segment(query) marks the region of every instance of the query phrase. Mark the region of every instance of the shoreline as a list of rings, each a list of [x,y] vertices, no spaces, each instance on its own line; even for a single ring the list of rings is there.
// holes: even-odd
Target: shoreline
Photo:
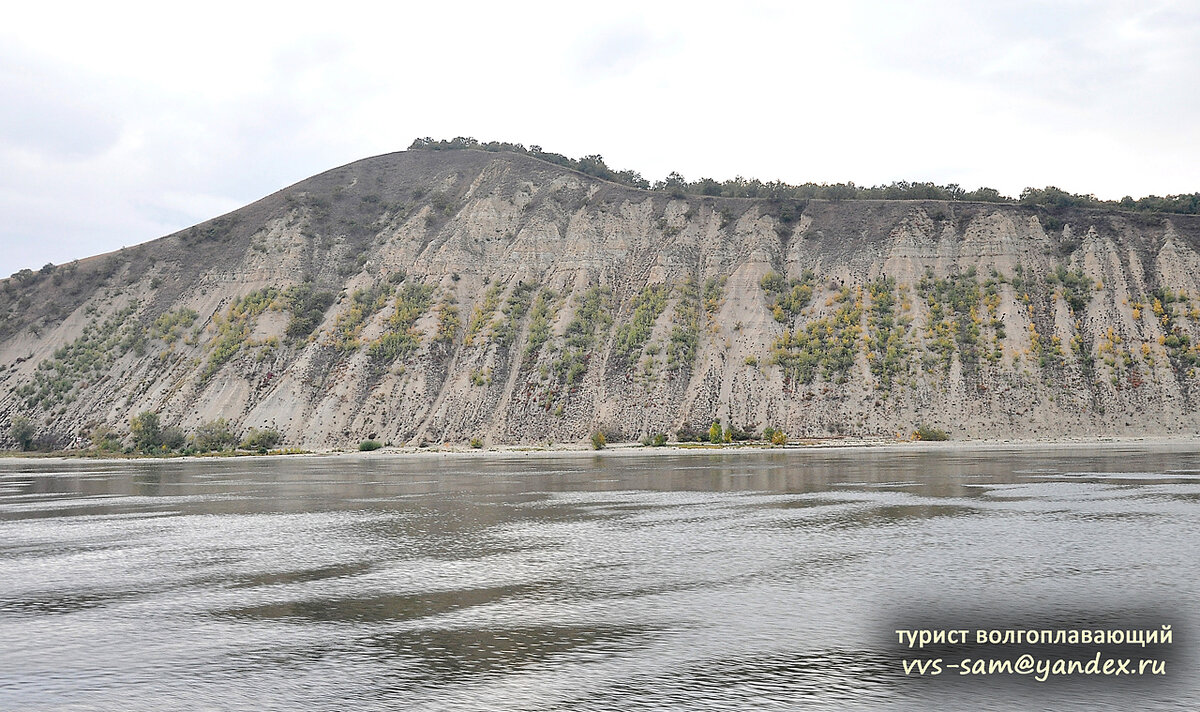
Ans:
[[[135,461],[182,462],[225,461],[242,458],[344,458],[354,460],[426,459],[452,457],[466,459],[502,458],[613,457],[654,457],[672,455],[738,455],[769,453],[786,454],[823,452],[866,453],[933,452],[962,453],[1022,449],[1070,450],[1085,448],[1114,449],[1133,446],[1148,449],[1200,448],[1200,434],[1182,435],[1108,436],[1047,439],[1014,438],[949,441],[915,441],[849,438],[809,439],[787,445],[682,443],[654,447],[635,442],[611,444],[598,451],[583,443],[542,446],[515,445],[478,449],[463,445],[418,448],[414,447],[386,447],[371,451],[347,450],[328,450],[307,452],[255,453],[156,456],[152,455],[102,456],[0,452],[0,461],[75,462],[116,463]]]

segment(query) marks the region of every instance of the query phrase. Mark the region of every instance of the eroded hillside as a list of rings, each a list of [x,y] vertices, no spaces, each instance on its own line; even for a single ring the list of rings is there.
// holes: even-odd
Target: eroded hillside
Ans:
[[[1200,361],[1200,218],[1067,209],[1053,212],[1015,205],[928,201],[776,201],[669,195],[610,184],[523,155],[462,151],[412,151],[364,160],[311,178],[228,215],[144,245],[6,280],[0,286],[0,424],[26,415],[46,445],[84,445],[99,424],[127,431],[131,415],[150,409],[185,430],[223,416],[239,428],[274,427],[295,447],[347,447],[369,436],[398,444],[420,442],[542,443],[584,440],[595,428],[632,440],[654,432],[705,431],[714,419],[738,431],[780,427],[792,435],[908,433],[919,421],[939,426],[958,438],[1195,432],[1198,422],[1197,365]]]

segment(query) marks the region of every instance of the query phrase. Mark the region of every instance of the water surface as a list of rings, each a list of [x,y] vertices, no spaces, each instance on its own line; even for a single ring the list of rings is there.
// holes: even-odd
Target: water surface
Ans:
[[[63,462],[19,460],[0,461],[0,708],[19,710],[403,710],[1198,709],[1200,696],[1188,651],[1200,586],[1200,453],[1188,448],[1111,445],[1081,449],[802,451],[633,457],[257,458],[193,461]],[[1115,628],[1134,621],[1173,624],[1175,654],[1165,680],[1050,682],[906,679],[900,674],[894,628],[994,622],[998,625],[1076,623]]]

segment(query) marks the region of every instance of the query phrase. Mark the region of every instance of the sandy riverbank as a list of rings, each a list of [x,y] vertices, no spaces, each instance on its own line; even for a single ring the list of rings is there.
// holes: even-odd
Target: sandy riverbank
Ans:
[[[56,454],[0,453],[0,457],[8,461],[33,460],[41,462],[126,462],[132,460],[171,460],[188,461],[225,460],[232,457],[319,458],[335,457],[357,460],[406,458],[463,458],[468,459],[501,458],[617,457],[702,456],[737,456],[766,453],[781,454],[798,454],[808,452],[936,452],[959,453],[1039,449],[1060,451],[1085,449],[1106,450],[1129,448],[1174,451],[1200,449],[1200,435],[1162,436],[1071,438],[1048,440],[1020,439],[987,439],[932,442],[841,438],[802,441],[774,447],[758,444],[737,444],[715,445],[703,443],[672,444],[659,447],[644,446],[639,443],[615,443],[597,451],[585,443],[558,444],[550,446],[504,446],[487,449],[475,449],[459,445],[420,448],[388,447],[373,451],[327,451],[262,455],[253,454],[158,457],[140,456],[118,457],[96,457]]]

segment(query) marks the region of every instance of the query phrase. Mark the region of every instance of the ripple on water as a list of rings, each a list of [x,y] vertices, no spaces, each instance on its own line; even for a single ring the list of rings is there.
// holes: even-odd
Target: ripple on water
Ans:
[[[1130,698],[1107,688],[1035,699],[988,687],[913,686],[885,653],[900,611],[934,620],[945,611],[1043,613],[1155,599],[1183,631],[1200,596],[1200,566],[1188,542],[1200,540],[1200,453],[1122,450],[1117,452],[887,453],[770,452],[742,456],[546,459],[328,459],[61,465],[29,465],[0,476],[0,701],[2,709],[438,710],[871,710],[1200,709],[1195,679]]]

